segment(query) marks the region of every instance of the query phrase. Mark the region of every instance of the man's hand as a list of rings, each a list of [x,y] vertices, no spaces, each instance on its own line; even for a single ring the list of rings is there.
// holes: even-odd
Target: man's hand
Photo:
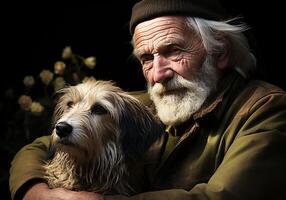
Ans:
[[[91,192],[81,191],[79,192],[67,190],[62,188],[50,189],[47,184],[43,183],[38,183],[34,185],[33,185],[26,193],[23,199],[26,200],[103,200],[103,196],[99,194]]]

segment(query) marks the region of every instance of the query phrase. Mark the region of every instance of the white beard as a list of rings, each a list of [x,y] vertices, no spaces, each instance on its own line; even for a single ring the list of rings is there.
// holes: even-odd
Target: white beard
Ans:
[[[149,94],[155,105],[158,115],[162,122],[166,125],[177,125],[182,123],[188,120],[195,112],[199,110],[211,92],[215,90],[218,80],[218,74],[209,57],[207,57],[204,62],[201,68],[194,76],[193,80],[188,80],[183,78],[182,76],[176,75],[170,80],[164,83],[157,83],[152,87],[148,84],[148,90]]]

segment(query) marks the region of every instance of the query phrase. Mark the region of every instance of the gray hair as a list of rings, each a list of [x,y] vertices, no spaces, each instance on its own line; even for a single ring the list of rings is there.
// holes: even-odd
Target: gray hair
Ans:
[[[251,53],[248,42],[246,38],[243,33],[245,31],[249,28],[246,24],[242,23],[237,25],[232,25],[231,23],[239,18],[235,18],[225,21],[216,21],[206,20],[201,18],[191,17],[187,17],[186,19],[188,27],[195,30],[197,34],[201,37],[202,41],[207,53],[210,54],[222,52],[226,46],[226,40],[230,43],[229,47],[230,57],[229,64],[235,68],[239,73],[245,77],[253,70],[255,69],[256,64],[256,60],[255,56]]]

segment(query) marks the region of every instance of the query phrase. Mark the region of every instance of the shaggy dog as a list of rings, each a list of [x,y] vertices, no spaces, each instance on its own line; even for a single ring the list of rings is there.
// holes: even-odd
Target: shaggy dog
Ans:
[[[51,188],[60,187],[77,191],[81,190],[98,192],[105,194],[122,194],[129,195],[134,192],[135,182],[142,182],[143,176],[143,165],[145,156],[151,146],[162,139],[163,128],[160,122],[152,113],[149,109],[133,97],[124,92],[112,82],[108,81],[97,81],[93,80],[78,85],[65,88],[60,91],[60,96],[55,108],[54,117],[54,129],[51,137],[50,156],[44,167],[46,171],[46,180]],[[136,179],[132,184],[131,179]]]

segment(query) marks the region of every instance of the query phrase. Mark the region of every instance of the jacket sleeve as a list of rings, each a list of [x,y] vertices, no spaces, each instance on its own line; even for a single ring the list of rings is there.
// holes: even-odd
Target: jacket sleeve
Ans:
[[[44,136],[37,139],[32,143],[25,146],[16,154],[11,163],[10,171],[9,184],[12,199],[19,199],[15,197],[17,197],[27,185],[29,183],[34,180],[43,179],[43,168],[41,167],[46,156],[48,149],[50,137],[48,136]]]
[[[283,133],[277,130],[264,132],[263,130],[254,134],[246,135],[242,136],[235,141],[228,150],[221,164],[208,182],[195,185],[192,189],[188,190],[178,189],[173,189],[149,192],[139,194],[131,197],[115,196],[105,196],[105,200],[178,200],[234,200],[249,199],[253,200],[270,199],[286,199],[285,186],[286,175],[285,171],[286,167],[286,137],[285,132]]]
[[[286,135],[276,130],[275,133],[271,132],[266,133],[262,132],[255,135],[244,136],[237,140],[228,151],[222,163],[207,183],[202,183],[195,185],[191,190],[175,189],[163,190],[143,193],[129,197],[119,196],[105,196],[104,200],[178,200],[234,200],[249,199],[253,200],[270,199],[286,199],[285,187],[286,181]]]

